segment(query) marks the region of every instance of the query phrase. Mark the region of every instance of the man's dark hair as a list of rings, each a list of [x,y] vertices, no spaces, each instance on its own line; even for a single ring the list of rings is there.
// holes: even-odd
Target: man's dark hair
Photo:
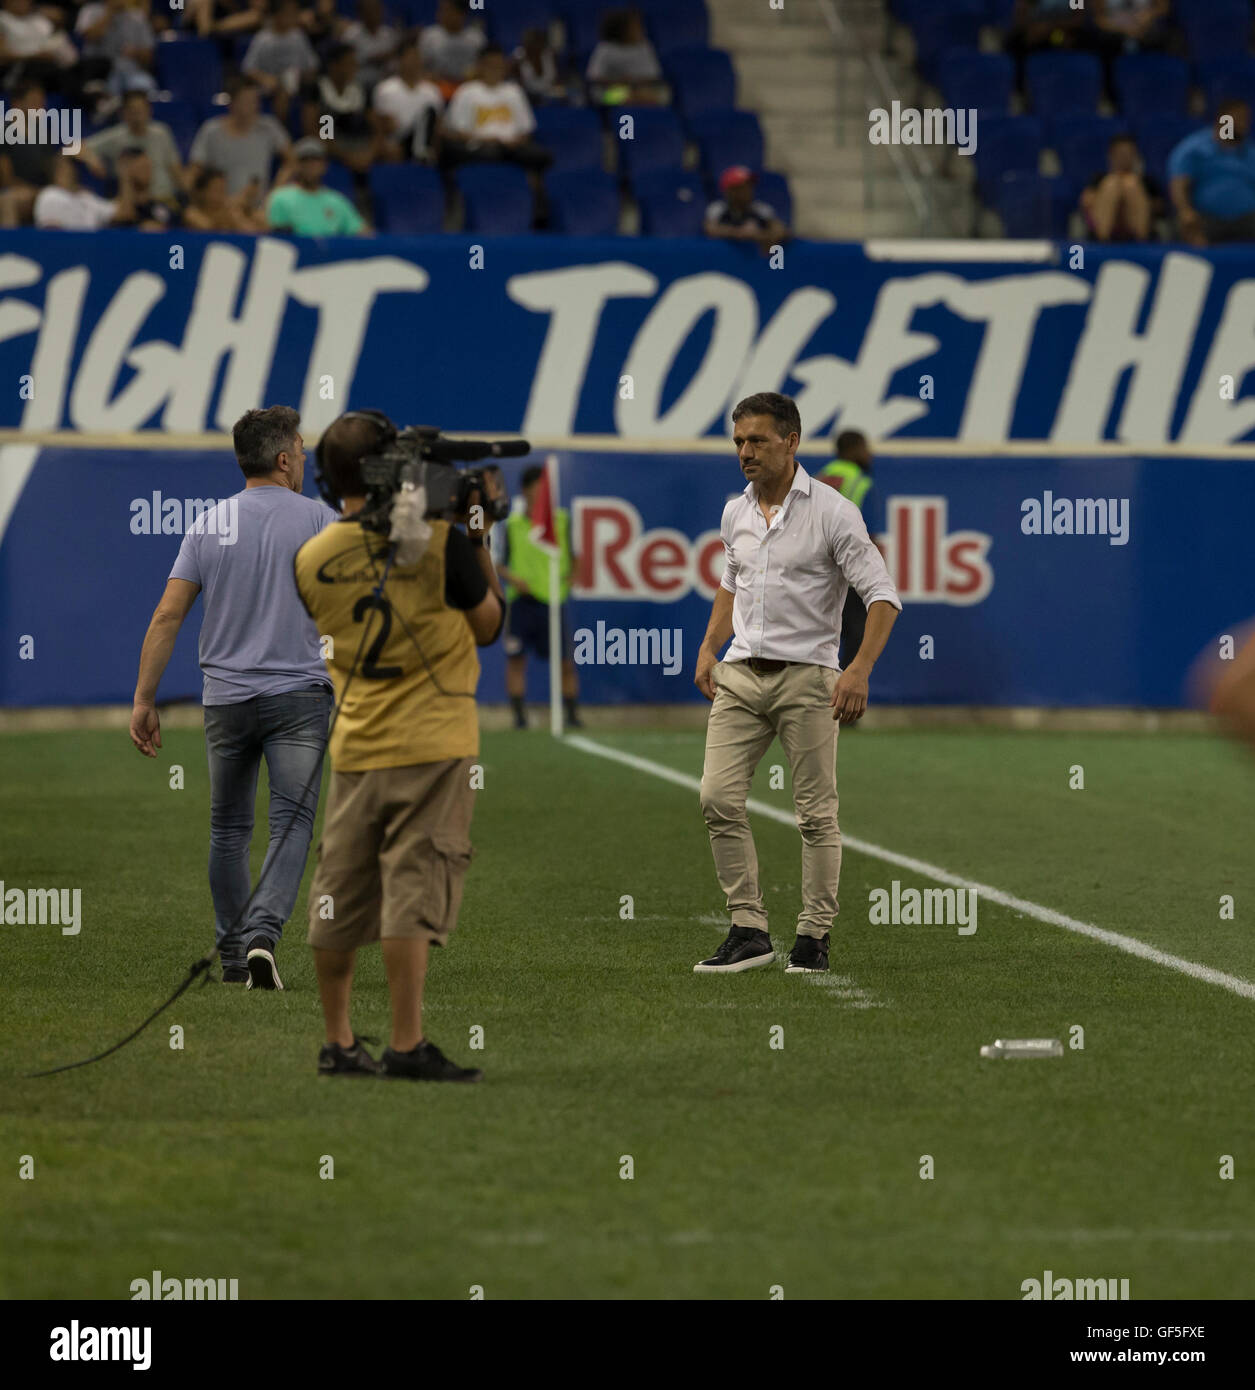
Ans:
[[[867,442],[864,434],[856,430],[844,430],[837,435],[835,443],[838,458],[850,458],[850,450],[857,450],[861,447],[865,447]]]
[[[143,87],[134,87],[129,89],[124,93],[121,105],[124,107],[128,104],[137,99],[143,100],[147,104],[152,106],[147,92]]]
[[[775,420],[781,439],[793,431],[801,435],[801,419],[796,403],[792,398],[776,392],[763,392],[746,397],[737,404],[732,413],[732,419],[734,424],[746,415],[769,415]]]
[[[245,91],[249,90],[260,91],[260,84],[253,78],[244,73],[233,78],[229,83],[227,89],[229,97],[233,99]]]
[[[276,471],[278,453],[292,449],[299,431],[300,417],[296,410],[287,406],[277,405],[262,409],[250,409],[237,421],[233,429],[233,448],[245,478],[264,477]]]
[[[204,192],[215,179],[225,179],[227,175],[221,170],[208,165],[200,169],[193,182],[193,192],[199,194]]]
[[[506,55],[503,48],[498,45],[489,43],[480,49],[478,57],[481,60],[487,57],[498,56],[504,59]]]
[[[624,43],[632,21],[632,12],[626,7],[607,11],[603,16],[600,28],[600,37],[603,41],[611,43]]]
[[[35,78],[28,78],[17,84],[13,90],[10,100],[12,105],[18,105],[27,96],[33,92],[38,92],[46,101],[46,90],[44,84]]]
[[[1132,145],[1136,148],[1137,142],[1134,136],[1128,132],[1118,132],[1111,137],[1108,143],[1108,151],[1118,145],[1127,143]]]
[[[349,56],[356,56],[356,51],[351,44],[339,43],[330,48],[326,56],[325,63],[325,68],[331,68]]]
[[[520,486],[525,489],[541,479],[544,470],[542,465],[532,465],[524,469],[521,475]]]
[[[319,447],[320,469],[323,481],[335,497],[361,497],[366,492],[360,466],[362,458],[378,451],[385,443],[387,432],[382,424],[366,416],[351,414],[339,418],[330,425],[322,436]]]

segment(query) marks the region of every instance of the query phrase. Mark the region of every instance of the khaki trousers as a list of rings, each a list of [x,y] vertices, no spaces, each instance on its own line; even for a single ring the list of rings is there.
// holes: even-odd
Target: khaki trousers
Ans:
[[[745,806],[752,776],[774,737],[778,736],[790,764],[795,814],[802,840],[802,906],[796,933],[819,938],[828,932],[837,913],[841,853],[836,782],[837,725],[829,702],[838,676],[834,669],[811,665],[788,665],[779,673],[756,675],[746,662],[719,662],[714,669],[716,696],[709,715],[701,790],[702,811],[709,832],[717,876],[734,926],[767,930],[767,915],[762,896],[756,851]]]

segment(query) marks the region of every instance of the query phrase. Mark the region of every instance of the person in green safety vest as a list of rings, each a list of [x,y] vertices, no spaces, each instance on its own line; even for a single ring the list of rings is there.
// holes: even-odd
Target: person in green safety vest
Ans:
[[[527,661],[529,651],[547,664],[549,657],[550,554],[531,539],[533,507],[543,468],[530,465],[521,476],[523,506],[513,511],[502,528],[505,548],[497,566],[508,604],[504,642],[506,657],[506,685],[516,729],[527,729],[525,702]],[[575,728],[583,727],[578,714],[578,678],[572,656],[570,634],[564,611],[561,619],[562,662],[561,682],[566,724]],[[560,548],[560,603],[566,604],[574,560],[570,543],[570,519],[566,508],[557,508],[555,526]]]
[[[857,430],[844,430],[836,436],[834,443],[836,456],[816,474],[822,481],[834,487],[859,508],[872,538],[884,528],[879,495],[873,485],[872,475],[873,455],[865,435]],[[842,668],[847,667],[857,654],[863,638],[867,610],[856,591],[851,586],[843,609],[840,659]]]

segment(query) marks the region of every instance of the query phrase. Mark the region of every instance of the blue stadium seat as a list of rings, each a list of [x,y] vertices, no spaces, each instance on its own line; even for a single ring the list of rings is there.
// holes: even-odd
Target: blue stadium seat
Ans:
[[[978,12],[958,8],[961,0],[957,0],[954,13],[931,6],[910,23],[916,51],[915,64],[920,73],[930,82],[937,83],[940,61],[946,51],[955,48],[975,49],[978,45],[983,19]]]
[[[1174,6],[1177,21],[1185,33],[1190,56],[1197,61],[1224,57],[1247,50],[1250,36],[1251,12],[1247,0],[1187,0]]]
[[[524,30],[535,27],[546,30],[553,10],[550,0],[490,0],[485,6],[483,14],[490,39],[502,47],[508,57],[521,43]],[[473,11],[470,16],[473,20],[477,16]]]
[[[771,205],[781,220],[788,226],[792,226],[793,212],[791,193],[786,176],[777,172],[764,170],[758,172],[756,196]]]
[[[1146,116],[1135,124],[1134,131],[1147,173],[1167,187],[1167,163],[1173,149],[1185,138],[1199,129],[1203,128],[1209,123],[1177,115]]]
[[[182,159],[186,162],[192,142],[203,121],[198,108],[188,101],[180,99],[173,99],[169,101],[152,101],[153,119],[169,126]]]
[[[615,109],[611,117],[620,168],[630,177],[655,169],[679,168],[683,165],[684,137],[678,116],[669,108],[634,107]],[[633,120],[633,139],[620,138],[621,119],[629,114]]]
[[[1190,78],[1188,66],[1183,60],[1164,54],[1122,54],[1114,63],[1114,85],[1121,114],[1131,120],[1145,114],[1164,113],[1185,115],[1188,109]]]
[[[1051,143],[1059,159],[1062,174],[1081,185],[1107,168],[1107,146],[1111,138],[1118,133],[1130,133],[1130,124],[1121,118],[1090,115],[1063,117],[1053,123]]]
[[[1036,172],[1044,141],[1042,120],[1032,116],[985,117],[980,123],[976,154],[977,176],[982,196],[987,203],[991,203],[1003,175],[1008,172]]]
[[[1047,177],[1035,173],[1009,172],[1000,179],[997,191],[996,208],[1003,222],[1004,235],[1010,238],[1046,238],[1058,240],[1067,236],[1069,219],[1076,202],[1075,185],[1062,177]]]
[[[1232,52],[1227,55],[1200,61],[1196,66],[1197,75],[1205,96],[1207,111],[1213,115],[1219,104],[1232,97],[1240,97],[1255,103],[1255,59],[1244,53]]]
[[[213,39],[182,37],[172,40],[163,40],[155,45],[154,72],[159,88],[167,90],[175,97],[188,102],[199,109],[207,108],[223,89],[222,67],[217,44]]]
[[[426,27],[434,22],[439,0],[391,0],[393,11],[404,25],[410,27]],[[356,16],[356,0],[351,0],[352,15]],[[472,21],[478,16],[471,14]]]
[[[713,178],[731,165],[745,165],[756,170],[763,162],[763,136],[757,116],[751,112],[730,110],[706,113],[688,121],[688,134],[699,147],[701,167]]]
[[[974,108],[982,114],[1008,114],[1015,86],[1015,66],[1010,57],[1000,53],[982,53],[973,49],[947,49],[937,66],[938,83],[946,105],[955,109]]]
[[[587,0],[566,0],[565,5],[560,6],[560,14],[565,32],[565,46],[568,53],[576,56],[577,69],[582,77],[586,67],[589,54],[599,40],[601,25],[606,13],[613,5],[591,3]]]
[[[724,110],[735,106],[736,77],[729,55],[721,50],[691,47],[670,51],[664,61],[664,71],[673,88],[673,99],[678,109],[688,118],[713,110]]]
[[[442,180],[437,170],[420,165],[400,163],[375,165],[369,170],[368,181],[374,208],[376,228],[385,234],[420,235],[439,233],[443,225],[445,198]]]
[[[328,161],[324,177],[324,185],[340,193],[356,206],[357,188],[354,175],[350,169],[343,165],[332,161]]]
[[[549,174],[545,180],[549,201],[551,230],[560,234],[591,237],[618,235],[620,196],[615,176],[599,170],[583,170]]]
[[[1052,119],[1073,114],[1091,114],[1096,111],[1102,90],[1102,65],[1095,55],[1083,53],[1033,53],[1025,61],[1026,88],[1034,114]]]
[[[603,161],[603,133],[600,119],[594,109],[544,105],[535,110],[537,126],[534,139],[555,156],[550,171],[556,173],[579,169],[601,169]]]
[[[455,179],[463,198],[465,214],[464,230],[479,235],[522,235],[530,231],[533,219],[533,198],[526,174],[520,167],[507,163],[465,164],[456,170]]]
[[[642,175],[633,181],[632,190],[641,213],[641,230],[644,235],[659,237],[699,236],[708,200],[700,178],[694,173],[680,170],[662,170]]]
[[[709,22],[704,0],[651,0],[645,0],[635,6],[642,12],[648,36],[659,54],[664,54],[677,48],[707,45],[709,40]]]

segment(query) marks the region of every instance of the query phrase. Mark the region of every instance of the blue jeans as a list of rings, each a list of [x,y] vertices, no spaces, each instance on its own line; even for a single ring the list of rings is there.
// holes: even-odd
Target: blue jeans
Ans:
[[[244,967],[247,942],[260,935],[273,947],[294,907],[308,855],[318,801],[329,718],[334,702],[331,690],[320,684],[299,690],[203,709],[211,792],[209,879],[215,913],[217,943],[224,969]],[[260,888],[250,903],[249,857],[258,774],[264,756],[269,776],[269,846],[259,880]]]

